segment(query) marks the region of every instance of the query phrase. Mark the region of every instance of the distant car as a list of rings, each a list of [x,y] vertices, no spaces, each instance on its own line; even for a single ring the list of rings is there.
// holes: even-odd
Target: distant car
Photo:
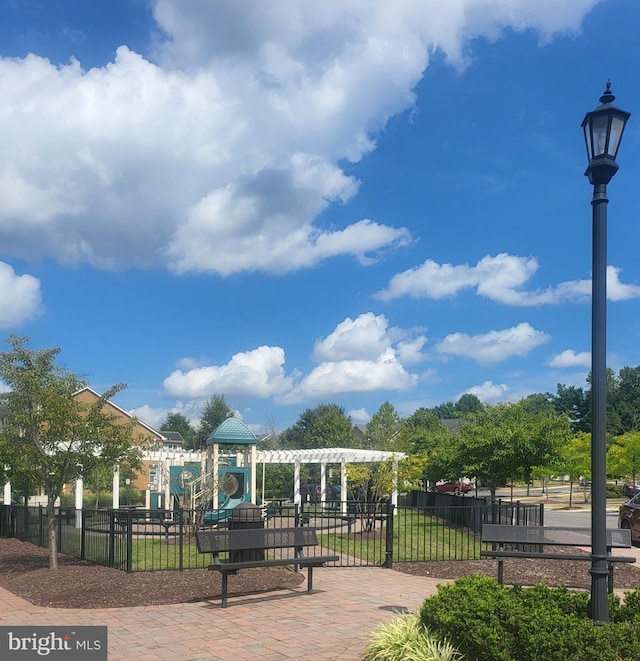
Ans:
[[[623,485],[623,495],[628,498],[632,498],[638,493],[640,492],[640,482],[628,482]]]
[[[301,502],[321,502],[322,490],[320,484],[315,484],[313,485],[300,485]],[[325,501],[341,501],[341,489],[339,485],[327,485],[325,489]],[[294,495],[292,492],[290,500],[293,501]]]
[[[304,484],[300,486],[300,493],[302,502],[319,502],[322,492],[320,485],[314,485]],[[292,502],[295,496],[292,492],[291,497]]]
[[[469,483],[457,481],[443,481],[435,484],[434,489],[436,492],[443,493],[453,493],[455,494],[466,493],[472,490],[473,486]]]
[[[340,485],[327,485],[325,492],[325,501],[341,501],[342,499],[341,492],[342,494]]]
[[[625,529],[631,529],[631,534],[632,542],[636,543],[640,543],[640,491],[630,500],[619,507],[618,527]]]

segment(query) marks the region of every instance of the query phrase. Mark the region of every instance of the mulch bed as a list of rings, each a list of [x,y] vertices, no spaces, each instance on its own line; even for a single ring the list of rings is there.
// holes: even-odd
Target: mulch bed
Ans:
[[[221,577],[219,573],[203,569],[127,573],[123,571],[90,563],[70,555],[59,554],[57,571],[49,571],[49,550],[11,538],[0,538],[0,586],[35,605],[62,608],[101,608],[128,607],[216,600],[221,597]],[[247,569],[228,577],[228,592],[235,595],[294,588],[304,581],[304,576],[289,569]]]
[[[220,598],[221,578],[218,573],[201,570],[138,572],[132,574],[86,562],[72,556],[59,554],[59,570],[50,572],[48,550],[16,539],[0,538],[0,586],[35,605],[58,608],[105,608],[142,606],[216,600]],[[548,585],[588,589],[590,585],[589,562],[540,560],[539,559],[505,559],[505,580],[506,584],[533,585],[543,582]],[[287,569],[255,569],[241,570],[238,575],[229,577],[229,593],[235,595],[296,588],[305,580],[303,574]],[[468,561],[443,561],[420,563],[397,563],[393,568],[406,573],[444,579],[453,579],[478,572],[497,577],[497,561],[488,559]],[[616,566],[615,589],[632,590],[640,585],[640,567],[620,563]]]

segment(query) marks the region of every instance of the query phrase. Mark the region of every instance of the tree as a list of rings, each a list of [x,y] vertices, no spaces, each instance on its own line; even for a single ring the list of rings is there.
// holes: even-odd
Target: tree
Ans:
[[[586,478],[590,478],[591,474],[591,433],[581,432],[573,438],[567,441],[560,449],[556,465],[560,474],[569,476],[570,483],[569,500],[569,508],[572,507],[573,483],[581,477]],[[587,503],[587,492],[585,483],[584,494],[584,499]]]
[[[514,479],[529,481],[534,467],[550,464],[559,447],[570,438],[570,430],[567,420],[562,416],[540,412],[532,412],[526,399],[511,403],[504,403],[493,406],[487,405],[484,411],[460,427],[459,441],[456,445],[462,472],[488,485],[493,500],[498,485]]]
[[[480,400],[476,395],[469,393],[464,393],[455,403],[450,401],[439,405],[431,409],[441,420],[448,419],[463,418],[470,414],[481,412],[484,406]]]
[[[160,431],[170,431],[179,432],[184,440],[184,448],[188,450],[194,449],[197,437],[197,432],[186,416],[178,412],[169,412],[165,420],[160,427]]]
[[[574,386],[565,386],[561,384],[557,384],[557,395],[551,398],[556,413],[567,416],[573,432],[590,432],[590,424],[589,413],[590,415],[589,401],[585,392],[582,388]]]
[[[417,488],[422,478],[426,461],[424,457],[415,455],[396,461],[392,459],[374,464],[347,464],[346,469],[347,478],[351,489],[355,495],[357,512],[361,520],[362,528],[367,531],[372,531],[375,524],[376,516],[381,513],[381,504],[389,496],[396,485],[404,489]]]
[[[339,447],[351,447],[354,441],[353,426],[351,420],[345,413],[344,408],[334,404],[321,404],[314,408],[308,408],[300,414],[298,419],[294,425],[283,432],[280,437],[282,447],[286,449],[305,449]]]
[[[630,431],[622,435],[615,437],[607,452],[607,462],[609,472],[619,476],[630,477],[634,483],[640,474],[640,432],[636,431]]]
[[[382,450],[393,450],[397,445],[397,441],[396,437],[401,428],[401,419],[391,402],[385,401],[371,418],[367,425],[366,442],[368,448]]]
[[[444,439],[450,437],[451,433],[444,423],[438,417],[434,412],[422,407],[414,412],[411,416],[403,420],[398,442],[401,449],[406,452],[413,454],[424,452],[428,453]]]
[[[480,413],[483,410],[484,406],[478,397],[470,393],[464,393],[457,401],[455,407],[455,413],[454,417],[463,417],[470,414]]]
[[[201,417],[197,435],[196,447],[193,448],[197,450],[206,448],[206,440],[217,427],[228,418],[235,417],[235,411],[227,402],[223,394],[214,394],[206,404]]]
[[[133,441],[134,420],[127,421],[107,412],[105,405],[110,398],[123,389],[125,385],[116,385],[91,404],[81,402],[74,396],[85,384],[74,374],[54,363],[60,350],[55,348],[36,351],[29,348],[29,338],[19,338],[13,335],[7,340],[12,350],[0,353],[0,377],[10,390],[0,395],[0,407],[3,413],[0,434],[0,462],[10,466],[11,479],[20,479],[43,489],[47,499],[48,534],[51,570],[57,569],[57,530],[55,514],[55,503],[63,491],[64,485],[97,470],[101,466],[114,466],[123,461],[135,466],[139,465],[140,453]]]

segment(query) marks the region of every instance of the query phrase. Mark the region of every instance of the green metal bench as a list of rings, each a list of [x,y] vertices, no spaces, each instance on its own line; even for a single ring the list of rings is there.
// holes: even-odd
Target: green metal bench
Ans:
[[[544,552],[545,546],[591,547],[591,528],[571,528],[494,524],[482,524],[481,542],[493,544],[493,549],[480,551],[481,557],[498,558],[498,582],[502,585],[504,578],[504,558],[525,558],[563,560],[592,561],[591,555],[586,553],[578,554]],[[610,552],[614,548],[631,548],[631,537],[629,529],[606,529],[607,561],[609,568],[608,590],[613,592],[613,576],[614,562],[635,563],[636,557],[615,556]]]
[[[315,528],[303,527],[287,528],[200,530],[196,531],[196,543],[199,553],[212,553],[213,563],[207,569],[220,572],[222,576],[222,608],[226,607],[228,590],[228,574],[236,574],[240,569],[292,565],[297,572],[298,567],[306,567],[308,571],[307,580],[307,592],[311,592],[313,584],[313,568],[322,566],[327,563],[339,560],[339,556],[331,555],[305,556],[303,550],[319,545]],[[265,553],[279,550],[286,551],[287,557],[265,558]],[[219,559],[223,552],[230,557],[226,560]]]

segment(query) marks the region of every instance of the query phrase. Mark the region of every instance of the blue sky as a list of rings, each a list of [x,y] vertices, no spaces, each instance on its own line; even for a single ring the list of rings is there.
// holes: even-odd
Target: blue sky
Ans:
[[[171,410],[196,420],[206,399],[220,392],[257,433],[268,423],[283,431],[306,408],[333,401],[362,424],[388,399],[403,416],[471,392],[488,402],[511,400],[535,392],[555,392],[557,383],[583,385],[590,365],[591,188],[583,174],[586,158],[580,122],[597,104],[609,77],[619,106],[632,113],[618,157],[620,170],[609,186],[608,365],[615,370],[640,364],[640,222],[640,88],[639,3],[635,0],[438,0],[301,2],[269,0],[234,3],[212,0],[58,0],[0,0],[0,332],[31,336],[33,347],[61,347],[61,361],[99,392],[120,381],[128,386],[114,402],[157,427]]]

